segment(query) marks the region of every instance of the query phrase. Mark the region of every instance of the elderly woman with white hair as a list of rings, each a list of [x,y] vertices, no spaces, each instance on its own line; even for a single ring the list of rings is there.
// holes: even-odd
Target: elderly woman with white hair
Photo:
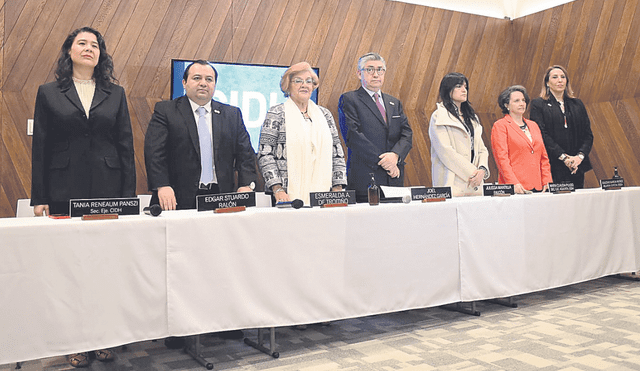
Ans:
[[[317,105],[310,99],[313,92],[319,85],[318,77],[307,62],[301,62],[291,66],[283,75],[280,83],[282,91],[287,99],[284,103],[274,106],[268,111],[261,130],[258,155],[258,165],[265,181],[265,189],[272,191],[277,203],[299,199],[309,206],[309,192],[341,191],[347,184],[344,154],[333,116],[328,109]]]

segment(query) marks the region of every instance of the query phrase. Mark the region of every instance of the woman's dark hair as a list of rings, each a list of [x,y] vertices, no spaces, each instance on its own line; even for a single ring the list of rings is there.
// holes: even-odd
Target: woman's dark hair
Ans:
[[[475,119],[476,115],[474,110],[468,100],[464,102],[462,102],[460,110],[464,116],[464,120],[461,119],[458,110],[451,97],[451,93],[457,85],[465,85],[469,92],[469,85],[468,80],[462,73],[452,72],[444,76],[440,84],[439,94],[442,102],[447,111],[463,123],[471,133],[473,130],[473,126],[471,122],[471,118]]]
[[[501,92],[498,98],[498,104],[504,114],[509,114],[507,107],[510,101],[511,94],[514,92],[521,92],[524,96],[525,101],[527,106],[529,105],[530,99],[529,95],[528,95],[526,90],[523,86],[519,85],[515,85],[509,87]]]
[[[113,75],[113,62],[112,57],[108,54],[103,36],[96,30],[90,27],[83,27],[73,31],[68,35],[61,48],[55,73],[56,79],[61,86],[68,86],[72,83],[73,69],[73,63],[69,52],[77,35],[83,32],[91,33],[95,35],[100,49],[100,54],[98,62],[94,70],[93,77],[95,81],[96,85],[105,85],[112,82],[118,82]]]

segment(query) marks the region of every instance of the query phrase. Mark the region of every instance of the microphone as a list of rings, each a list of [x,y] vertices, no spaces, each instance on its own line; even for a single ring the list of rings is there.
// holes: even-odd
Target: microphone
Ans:
[[[401,197],[392,197],[382,198],[380,199],[380,203],[401,203],[408,204],[412,201],[410,195],[405,195]]]
[[[147,207],[146,206],[143,210],[143,211],[146,215],[150,215],[156,217],[160,215],[162,211],[162,209],[160,205],[158,204],[154,204]]]
[[[294,199],[293,201],[285,201],[276,203],[276,207],[281,208],[290,208],[299,209],[303,207],[304,203],[302,200],[298,199]]]

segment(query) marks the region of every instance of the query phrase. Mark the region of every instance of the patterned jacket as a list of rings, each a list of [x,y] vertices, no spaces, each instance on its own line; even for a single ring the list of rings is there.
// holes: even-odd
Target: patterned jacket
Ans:
[[[268,111],[261,130],[258,155],[258,166],[265,180],[265,190],[269,191],[274,184],[281,184],[287,191],[288,185],[285,113],[284,104],[280,104],[273,107]],[[346,173],[346,166],[343,149],[340,140],[335,122],[330,111],[324,107],[318,106],[323,113],[329,126],[330,131],[333,139],[333,157],[332,186],[341,185],[346,186],[347,182]]]

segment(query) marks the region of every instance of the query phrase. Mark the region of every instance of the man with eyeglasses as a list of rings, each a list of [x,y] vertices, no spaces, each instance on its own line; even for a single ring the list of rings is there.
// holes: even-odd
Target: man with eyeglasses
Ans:
[[[378,53],[367,53],[358,60],[357,75],[362,85],[359,89],[342,94],[339,101],[339,119],[341,131],[348,149],[347,176],[349,189],[355,189],[357,202],[367,202],[367,191],[371,178],[370,173],[374,174],[376,184],[390,186],[403,186],[404,170],[404,162],[412,146],[412,130],[403,111],[401,102],[397,98],[381,92],[387,67],[384,60]]]

